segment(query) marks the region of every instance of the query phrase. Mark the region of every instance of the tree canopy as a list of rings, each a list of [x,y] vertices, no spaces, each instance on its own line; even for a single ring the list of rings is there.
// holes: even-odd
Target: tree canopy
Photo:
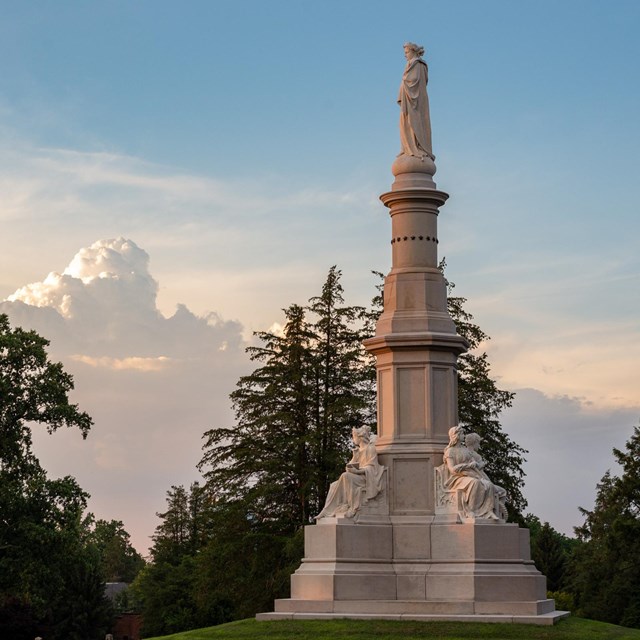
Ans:
[[[72,378],[61,365],[50,361],[47,352],[48,341],[35,332],[11,327],[6,315],[0,315],[0,637],[29,640],[38,635],[54,640],[85,640],[104,637],[111,621],[111,608],[104,594],[106,566],[118,555],[108,548],[118,536],[127,546],[128,536],[120,523],[94,522],[93,516],[86,513],[88,495],[71,476],[51,480],[32,451],[32,429],[42,426],[51,434],[61,427],[77,428],[84,439],[92,424],[91,417],[69,401],[69,394],[74,387]],[[126,551],[133,560],[134,551],[129,547]]]
[[[33,454],[31,428],[33,424],[42,424],[50,434],[62,427],[78,428],[85,438],[92,424],[90,416],[69,402],[68,394],[74,387],[72,377],[64,371],[61,363],[53,363],[49,361],[46,348],[50,342],[33,331],[26,331],[20,328],[11,329],[7,315],[0,314],[0,470],[6,478],[26,477],[39,464]]]
[[[292,305],[284,311],[286,320],[282,333],[259,332],[255,335],[262,344],[248,348],[249,356],[260,365],[249,375],[241,377],[231,397],[236,417],[234,428],[217,427],[205,433],[204,454],[199,465],[209,486],[214,487],[218,500],[243,503],[252,520],[279,533],[291,534],[299,527],[310,522],[320,511],[330,483],[340,472],[348,451],[351,428],[375,421],[375,390],[368,357],[362,344],[366,311],[363,307],[345,305],[339,270],[332,267],[319,295],[311,298],[307,306]]]
[[[522,514],[527,505],[523,492],[525,474],[523,468],[527,451],[511,439],[502,429],[499,419],[500,414],[512,405],[515,393],[498,388],[496,381],[492,378],[488,356],[481,348],[490,338],[473,320],[473,316],[465,309],[466,299],[452,295],[455,285],[449,281],[448,310],[456,325],[457,331],[469,342],[469,350],[458,357],[458,401],[459,423],[468,432],[476,432],[483,438],[480,449],[486,464],[485,470],[492,481],[507,490],[507,507],[510,519],[522,523]]]
[[[640,628],[640,524],[640,426],[637,426],[623,451],[614,447],[613,454],[623,473],[617,476],[607,471],[597,487],[595,504],[592,510],[580,509],[585,518],[584,524],[576,529],[576,533],[582,544],[576,549],[571,568],[572,589],[576,595],[577,605],[584,616],[621,625]]]
[[[284,310],[285,322],[282,330],[256,332],[254,344],[247,350],[256,367],[252,373],[240,378],[231,398],[236,417],[233,426],[217,426],[204,433],[203,454],[199,466],[205,480],[205,486],[171,487],[167,494],[167,505],[153,538],[152,563],[139,574],[132,589],[148,619],[144,633],[161,634],[247,616],[270,608],[274,599],[288,595],[290,574],[297,568],[303,553],[303,526],[312,522],[323,506],[329,484],[339,476],[349,455],[351,429],[366,423],[376,428],[375,359],[366,352],[361,342],[373,334],[383,298],[377,294],[370,309],[346,304],[338,268],[332,267],[318,295],[310,298],[306,305],[293,304]],[[515,513],[525,504],[521,492],[523,451],[502,432],[498,419],[500,411],[511,404],[512,394],[499,390],[491,378],[486,354],[466,354],[460,368],[461,421],[484,437],[483,455],[493,462],[495,478],[513,495]],[[464,309],[464,299],[450,297],[450,310],[462,333],[476,349],[487,338]]]

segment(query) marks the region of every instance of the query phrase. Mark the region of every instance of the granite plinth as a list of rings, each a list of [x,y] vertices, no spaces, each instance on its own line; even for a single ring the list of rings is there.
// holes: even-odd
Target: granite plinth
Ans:
[[[546,580],[530,560],[528,530],[507,523],[440,523],[434,518],[389,517],[377,523],[355,523],[348,519],[331,519],[305,528],[305,558],[291,579],[291,598],[276,601],[274,613],[258,614],[257,620],[320,618],[375,618],[433,620],[468,620],[490,622],[515,622],[531,624],[552,624],[569,613],[555,611],[554,601],[546,598]]]

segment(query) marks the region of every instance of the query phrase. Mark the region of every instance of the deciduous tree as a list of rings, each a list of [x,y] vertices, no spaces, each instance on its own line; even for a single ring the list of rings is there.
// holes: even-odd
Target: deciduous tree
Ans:
[[[132,547],[129,533],[125,530],[122,522],[117,520],[108,521],[100,519],[93,524],[89,540],[96,547],[100,560],[102,574],[107,582],[132,582],[145,563],[143,557]]]
[[[597,487],[595,503],[593,510],[580,509],[585,518],[584,524],[575,530],[582,543],[576,550],[572,564],[572,586],[577,598],[577,605],[584,616],[621,625],[640,628],[640,514],[640,425],[627,442],[625,450],[613,449],[614,457],[621,467],[622,473],[618,476],[607,471]]]
[[[39,634],[52,639],[79,640],[103,636],[110,621],[110,612],[104,594],[104,583],[96,550],[88,541],[90,521],[85,514],[87,495],[72,477],[50,480],[32,450],[32,429],[42,425],[50,434],[62,427],[78,428],[84,438],[92,425],[91,418],[68,400],[74,381],[59,363],[51,363],[47,354],[48,341],[34,332],[11,327],[6,315],[0,315],[0,637],[20,638],[19,633],[31,640],[34,627]],[[24,623],[20,631],[2,626],[10,611],[19,611]]]

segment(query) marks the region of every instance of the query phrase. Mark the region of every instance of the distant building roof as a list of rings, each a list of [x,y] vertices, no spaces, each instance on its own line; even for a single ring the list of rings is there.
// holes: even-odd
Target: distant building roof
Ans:
[[[110,600],[114,600],[117,594],[118,594],[124,590],[129,586],[129,583],[121,582],[107,582],[105,589],[105,594]]]

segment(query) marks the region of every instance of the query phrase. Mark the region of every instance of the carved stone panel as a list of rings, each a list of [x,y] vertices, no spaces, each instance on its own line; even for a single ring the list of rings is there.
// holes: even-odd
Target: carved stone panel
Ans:
[[[397,369],[398,430],[398,435],[426,435],[426,371],[424,367],[403,367]]]
[[[394,423],[393,378],[393,372],[391,368],[378,370],[378,387],[377,391],[378,407],[378,437],[384,437],[390,436],[393,432]]]
[[[393,463],[393,474],[392,514],[423,515],[434,512],[433,463],[429,456],[410,458],[394,458]]]
[[[438,367],[434,366],[431,370],[431,423],[433,431],[433,435],[446,436],[449,429],[456,424],[457,420],[454,414],[455,408],[455,401],[453,400],[454,386],[454,370],[450,367]]]

